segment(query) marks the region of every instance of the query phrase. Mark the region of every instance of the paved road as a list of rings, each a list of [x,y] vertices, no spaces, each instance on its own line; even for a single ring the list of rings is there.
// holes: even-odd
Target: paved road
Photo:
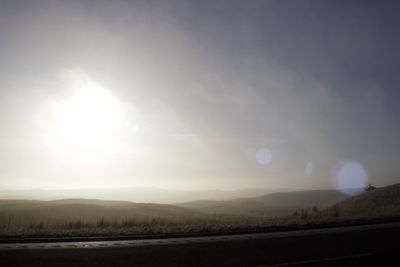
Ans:
[[[388,223],[386,224],[369,225],[270,233],[233,235],[219,236],[137,240],[80,242],[26,243],[0,244],[0,266],[137,266],[364,266],[368,265],[383,266],[400,266],[400,260],[397,256],[400,246],[400,223]]]

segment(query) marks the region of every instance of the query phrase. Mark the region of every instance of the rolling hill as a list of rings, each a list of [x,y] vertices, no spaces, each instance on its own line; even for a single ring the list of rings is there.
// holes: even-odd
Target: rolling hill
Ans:
[[[312,190],[308,191],[287,192],[277,193],[273,193],[257,197],[218,201],[208,200],[189,202],[178,204],[181,207],[194,209],[205,213],[230,214],[252,216],[275,217],[288,215],[299,209],[306,209],[315,206],[321,208],[330,206],[347,198],[347,196],[336,190]]]
[[[189,202],[173,205],[163,204],[137,203],[125,201],[114,201],[90,199],[69,199],[48,201],[30,200],[0,200],[0,236],[19,235],[48,235],[61,236],[65,235],[130,234],[186,232],[220,231],[266,227],[273,225],[284,225],[288,223],[309,223],[313,221],[327,221],[341,219],[388,217],[400,216],[400,183],[349,197],[336,190],[318,190],[291,192],[273,193],[257,197],[218,201],[209,200]],[[315,206],[319,207],[317,211],[309,210]]]
[[[54,190],[33,189],[25,190],[0,190],[0,199],[18,199],[41,200],[74,199],[93,199],[129,201],[139,203],[153,203],[168,204],[193,201],[201,199],[220,200],[228,200],[236,198],[249,197],[253,197],[263,195],[267,193],[277,192],[266,189],[252,189],[230,190],[221,190],[217,189],[213,190],[187,190],[165,189],[154,187],[127,187],[123,188],[93,188]]]
[[[371,217],[394,216],[400,216],[400,184],[396,184],[388,186],[369,191],[361,193],[361,194],[351,197],[336,204],[326,210],[325,212],[337,212],[340,216],[349,217]]]

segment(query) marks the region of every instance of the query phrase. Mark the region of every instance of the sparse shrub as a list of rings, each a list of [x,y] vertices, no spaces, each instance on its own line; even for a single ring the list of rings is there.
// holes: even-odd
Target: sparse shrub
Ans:
[[[30,223],[28,226],[29,229],[36,230],[42,230],[44,227],[44,223],[42,222],[38,223]]]
[[[317,206],[313,206],[312,209],[313,213],[317,213],[318,215],[319,211],[319,210]]]
[[[371,185],[370,183],[365,189],[366,192],[375,190],[376,188],[376,187]]]
[[[298,210],[294,210],[296,211],[292,214],[292,217],[296,218],[299,217],[299,213]]]
[[[309,214],[308,210],[302,210],[300,213],[300,219],[305,220],[309,218]]]
[[[340,217],[340,209],[338,205],[336,205],[332,206],[329,210],[329,215],[333,217]]]
[[[101,228],[105,228],[110,226],[110,223],[108,222],[103,218],[97,222],[96,226]]]
[[[69,222],[67,225],[67,228],[70,229],[81,229],[83,225],[82,221],[81,220],[81,219],[78,220]]]

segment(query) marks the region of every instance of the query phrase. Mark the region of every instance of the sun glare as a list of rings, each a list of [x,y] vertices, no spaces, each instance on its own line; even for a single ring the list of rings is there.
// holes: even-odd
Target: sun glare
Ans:
[[[87,76],[79,73],[69,73],[67,76],[68,86],[72,87],[72,95],[56,104],[56,120],[58,137],[62,142],[77,148],[94,151],[107,149],[116,145],[121,134],[121,126],[123,119],[121,108],[121,104],[106,90]]]

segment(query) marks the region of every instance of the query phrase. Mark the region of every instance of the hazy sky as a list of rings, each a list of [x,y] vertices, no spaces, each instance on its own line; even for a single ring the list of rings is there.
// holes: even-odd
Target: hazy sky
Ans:
[[[396,1],[233,1],[121,1],[0,1],[0,188],[59,188],[145,186],[187,189],[220,188],[341,188],[362,186],[369,182],[378,185],[400,182],[400,104],[400,63],[399,6]]]

